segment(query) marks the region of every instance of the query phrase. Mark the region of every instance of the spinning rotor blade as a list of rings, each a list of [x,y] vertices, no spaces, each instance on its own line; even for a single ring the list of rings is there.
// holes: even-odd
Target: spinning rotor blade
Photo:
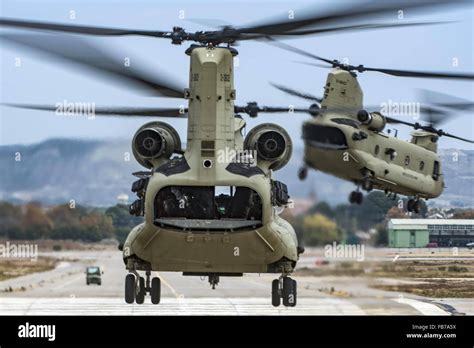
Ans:
[[[66,33],[85,34],[99,36],[120,36],[133,35],[157,37],[163,37],[168,34],[168,32],[160,31],[141,30],[129,29],[124,29],[101,27],[77,25],[72,25],[44,22],[12,19],[6,18],[0,18],[0,25],[8,27],[27,29],[34,29],[52,31]]]
[[[474,79],[474,74],[470,73],[460,73],[438,72],[431,72],[408,70],[385,69],[379,68],[375,68],[365,67],[360,65],[356,67],[350,66],[352,69],[349,70],[355,70],[359,72],[371,71],[378,72],[394,76],[403,77],[429,78],[444,79],[449,79],[470,80]]]
[[[322,98],[317,97],[307,93],[300,92],[285,86],[273,83],[270,82],[271,85],[287,94],[294,96],[299,97],[303,99],[314,101],[321,104]]]
[[[171,39],[173,44],[180,44],[184,41],[193,41],[205,44],[233,43],[240,40],[257,39],[270,36],[298,36],[330,32],[334,32],[414,25],[420,25],[424,23],[389,23],[385,24],[379,23],[363,23],[378,17],[384,15],[394,16],[400,9],[414,13],[428,9],[440,10],[470,3],[470,0],[425,0],[399,1],[382,2],[373,0],[354,4],[350,6],[343,6],[318,13],[313,12],[299,19],[292,19],[276,20],[251,26],[237,28],[226,26],[220,30],[190,33],[186,32],[183,28],[175,27],[170,31],[124,29],[78,25],[73,25],[5,18],[0,18],[0,25],[8,27],[38,30],[45,30],[57,32],[102,36],[114,36],[135,35]],[[308,28],[317,25],[319,28]],[[362,23],[354,23],[355,20]]]
[[[345,64],[337,60],[332,60],[318,56],[306,51],[285,43],[273,39],[269,39],[269,42],[273,45],[309,58],[327,63],[334,67],[349,71],[355,71],[361,73],[367,71],[379,72],[393,76],[404,77],[430,78],[443,79],[474,80],[474,74],[470,73],[431,72],[408,70],[376,68],[366,67],[362,65],[354,66],[356,65]],[[301,62],[304,64],[320,67],[324,67],[319,64],[308,62]]]
[[[309,109],[305,108],[301,108],[279,107],[274,107],[260,106],[255,102],[250,102],[245,106],[234,106],[235,113],[247,113],[250,117],[254,117],[258,116],[258,113],[281,113],[304,112],[309,112]]]
[[[96,77],[98,73],[104,76],[122,84],[129,88],[139,89],[149,95],[182,98],[184,97],[184,88],[180,88],[177,84],[157,75],[157,72],[152,73],[138,70],[136,62],[130,66],[125,66],[123,61],[115,59],[88,41],[75,37],[69,37],[53,35],[16,34],[0,33],[0,39],[8,43],[21,46],[39,53],[45,54],[58,60],[62,63],[71,64],[94,73],[93,76]]]
[[[474,143],[474,141],[469,139],[463,138],[446,132],[440,129],[436,129],[432,124],[427,125],[423,125],[417,122],[416,123],[412,123],[396,119],[390,117],[384,116],[388,123],[403,124],[411,127],[415,129],[415,130],[419,129],[436,134],[436,135],[454,138],[465,142]],[[431,109],[428,107],[424,107],[424,109]]]
[[[94,113],[92,114],[102,116],[137,117],[178,117],[187,118],[187,109],[179,108],[167,108],[145,107],[95,107]],[[23,109],[58,112],[58,106],[52,105],[28,104],[7,103],[2,105]],[[60,114],[74,115],[78,115],[81,113],[70,112],[65,112]]]
[[[441,9],[444,7],[454,7],[459,5],[470,4],[470,2],[465,0],[458,0],[450,2],[443,0],[414,0],[409,2],[403,1],[389,1],[391,2],[372,1],[358,2],[349,6],[342,6],[320,13],[312,13],[300,19],[287,20],[283,21],[275,21],[244,28],[236,29],[239,33],[263,34],[267,36],[290,35],[304,35],[316,33],[320,30],[323,31],[331,31],[352,30],[358,28],[365,29],[368,27],[378,28],[396,26],[398,25],[391,23],[387,24],[353,23],[354,20],[363,21],[370,20],[378,16],[385,15],[392,15],[401,9],[414,13],[418,11],[426,11],[426,9]],[[315,25],[328,27],[305,31],[295,32],[295,30],[306,28]]]

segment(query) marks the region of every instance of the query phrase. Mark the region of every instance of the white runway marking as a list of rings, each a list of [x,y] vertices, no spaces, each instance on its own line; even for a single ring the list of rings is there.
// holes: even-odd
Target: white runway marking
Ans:
[[[320,298],[316,299],[306,298],[299,299],[296,307],[292,308],[282,306],[274,308],[268,298],[164,298],[159,305],[153,305],[148,302],[142,305],[127,305],[122,298],[0,298],[0,315],[362,315],[366,314],[362,309],[347,300],[327,298]]]
[[[434,304],[433,304],[426,302],[408,298],[401,297],[403,298],[392,299],[398,303],[407,304],[411,306],[424,315],[450,315],[450,314]]]

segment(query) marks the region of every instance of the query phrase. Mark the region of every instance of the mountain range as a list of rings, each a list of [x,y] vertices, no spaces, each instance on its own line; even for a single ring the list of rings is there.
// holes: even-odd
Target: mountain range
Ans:
[[[134,199],[130,189],[132,183],[135,179],[130,173],[143,169],[133,158],[129,141],[120,139],[99,141],[66,139],[51,139],[38,144],[26,145],[8,145],[0,146],[0,199],[16,203],[24,203],[30,201],[38,201],[48,204],[64,203],[73,200],[78,204],[97,206],[107,206],[116,204],[119,196],[123,201],[127,193],[130,202]],[[326,201],[332,205],[347,202],[347,195],[354,189],[354,185],[323,173],[311,171],[306,180],[302,182],[297,178],[297,171],[302,162],[303,148],[295,148],[291,159],[287,166],[274,174],[275,178],[286,183],[292,198],[305,198],[316,196],[318,200]],[[474,206],[474,151],[470,150],[442,149],[440,153],[442,160],[446,186],[445,192],[430,204],[439,206]]]

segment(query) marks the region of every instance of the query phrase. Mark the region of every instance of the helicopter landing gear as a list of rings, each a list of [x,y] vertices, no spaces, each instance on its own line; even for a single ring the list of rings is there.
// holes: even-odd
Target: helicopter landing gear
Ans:
[[[126,303],[131,304],[134,302],[135,297],[136,287],[135,283],[136,283],[134,274],[131,273],[126,276],[125,281],[125,299]]]
[[[209,282],[212,288],[212,290],[215,290],[216,285],[218,285],[219,281],[220,280],[219,275],[214,274],[210,274],[209,277]]]
[[[305,180],[307,176],[308,172],[308,168],[305,166],[301,167],[300,167],[298,171],[298,178],[301,180]]]
[[[292,307],[296,306],[297,298],[297,282],[291,278],[286,275],[282,275],[279,279],[272,280],[272,306],[276,307],[280,306],[282,300],[284,306],[288,307]]]
[[[161,282],[159,278],[155,277],[150,280],[151,273],[148,269],[146,272],[146,278],[139,276],[137,272],[130,273],[126,276],[125,281],[125,303],[131,304],[135,302],[138,304],[143,304],[146,294],[149,293],[151,297],[151,302],[154,304],[159,304],[161,295]]]
[[[369,192],[373,190],[373,182],[370,176],[365,176],[363,180],[361,185],[363,190]]]
[[[410,212],[420,213],[421,209],[421,204],[419,200],[420,199],[414,198],[416,199],[409,199],[407,203],[407,211]]]
[[[137,304],[142,304],[144,303],[145,295],[146,295],[145,280],[143,277],[139,277],[138,280],[138,286],[136,292],[135,300]]]
[[[349,201],[351,204],[355,204],[354,203],[359,205],[362,204],[363,200],[363,196],[362,192],[358,191],[352,191],[349,196]]]

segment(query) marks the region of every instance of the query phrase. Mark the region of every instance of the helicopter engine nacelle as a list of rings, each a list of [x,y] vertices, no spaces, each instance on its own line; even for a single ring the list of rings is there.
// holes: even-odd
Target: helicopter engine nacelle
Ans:
[[[171,157],[173,153],[181,151],[181,143],[179,135],[175,129],[170,125],[163,122],[155,121],[146,124],[139,128],[135,134],[132,141],[132,148],[135,159],[143,166],[150,169],[159,165]]]
[[[292,150],[292,141],[286,130],[276,124],[268,123],[264,123],[255,127],[249,132],[244,141],[244,149],[249,150],[257,154],[257,165],[266,167],[275,171],[285,166],[291,158]]]
[[[386,124],[386,120],[384,116],[377,112],[374,112],[370,113],[365,110],[360,110],[357,114],[357,119],[363,124],[367,125],[370,130],[377,132],[379,132],[383,130]]]

